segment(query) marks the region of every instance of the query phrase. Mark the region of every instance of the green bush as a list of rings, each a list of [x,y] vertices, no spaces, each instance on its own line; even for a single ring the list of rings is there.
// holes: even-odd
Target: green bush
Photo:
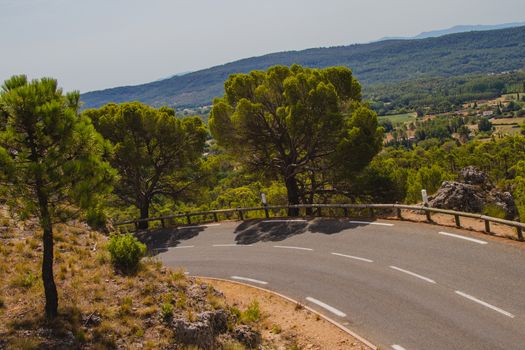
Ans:
[[[484,206],[483,209],[482,213],[485,215],[492,217],[498,218],[505,219],[506,215],[506,213],[504,209],[494,204],[490,203]]]
[[[146,254],[146,246],[137,240],[133,235],[129,234],[124,235],[114,234],[109,238],[108,250],[111,256],[111,261],[115,267],[123,272],[128,274],[136,272],[141,258]]]
[[[163,303],[161,306],[161,316],[164,321],[168,321],[172,318],[174,309],[173,305],[170,303]]]

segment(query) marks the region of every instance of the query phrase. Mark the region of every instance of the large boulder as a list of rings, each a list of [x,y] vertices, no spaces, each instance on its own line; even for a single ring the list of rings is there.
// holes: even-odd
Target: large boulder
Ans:
[[[222,309],[212,311],[206,311],[198,315],[197,320],[193,322],[182,319],[174,319],[173,324],[176,340],[179,344],[188,345],[194,345],[201,349],[211,349],[216,347],[215,336],[228,332],[228,322],[229,312]]]
[[[501,209],[505,214],[505,218],[511,220],[516,218],[518,213],[512,194],[498,190],[492,183],[486,174],[473,166],[462,169],[459,177],[459,181],[445,181],[437,192],[433,196],[429,197],[429,206],[431,207],[475,213],[482,213],[484,209],[489,205],[495,206]]]

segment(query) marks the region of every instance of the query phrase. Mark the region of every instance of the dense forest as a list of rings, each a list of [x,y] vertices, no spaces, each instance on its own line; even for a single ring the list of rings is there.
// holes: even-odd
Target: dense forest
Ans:
[[[282,65],[289,66],[295,63],[306,67],[319,68],[333,66],[343,66],[350,67],[358,79],[366,86],[440,77],[457,77],[467,75],[500,73],[524,69],[523,57],[525,56],[525,26],[515,28],[453,34],[439,37],[414,40],[387,40],[374,43],[283,52],[245,59],[180,76],[175,76],[165,80],[134,86],[121,87],[82,94],[81,98],[87,108],[99,107],[110,102],[120,103],[130,101],[139,101],[155,107],[168,106],[180,109],[211,105],[212,99],[223,94],[223,83],[231,73],[247,73],[253,70],[263,70],[274,65]],[[374,94],[379,90],[373,89],[370,93]]]

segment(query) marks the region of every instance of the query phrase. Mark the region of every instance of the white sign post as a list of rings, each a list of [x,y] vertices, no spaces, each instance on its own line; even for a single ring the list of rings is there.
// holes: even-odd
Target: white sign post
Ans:
[[[422,189],[421,192],[423,203],[426,206],[428,206],[428,197],[426,189]]]
[[[263,205],[265,205],[266,207],[267,203],[266,197],[265,193],[261,193],[261,198]]]

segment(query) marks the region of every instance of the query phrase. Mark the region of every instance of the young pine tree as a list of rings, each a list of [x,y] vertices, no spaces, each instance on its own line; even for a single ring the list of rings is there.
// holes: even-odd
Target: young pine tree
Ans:
[[[58,312],[58,297],[53,272],[53,223],[76,214],[78,208],[87,208],[94,204],[97,194],[108,190],[113,176],[113,171],[109,165],[102,161],[102,155],[110,150],[108,145],[95,130],[90,120],[78,114],[79,102],[79,93],[75,92],[64,95],[56,80],[45,78],[29,82],[25,76],[14,76],[5,82],[0,91],[0,181],[7,183],[9,203],[23,213],[38,217],[43,236],[42,278],[45,292],[45,313],[47,318],[54,318]]]

